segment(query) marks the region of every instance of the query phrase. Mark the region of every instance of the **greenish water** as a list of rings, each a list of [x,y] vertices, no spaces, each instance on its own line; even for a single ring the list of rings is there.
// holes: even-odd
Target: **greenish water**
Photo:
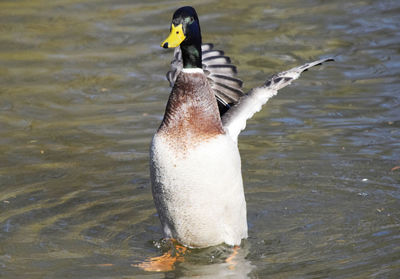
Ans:
[[[195,276],[199,278],[396,278],[400,271],[400,168],[400,112],[400,1],[320,1],[314,0],[288,1],[205,1],[194,4],[200,16],[204,42],[212,42],[232,58],[247,89],[260,84],[272,74],[320,57],[335,56],[336,61],[311,70],[269,102],[248,124],[239,141],[248,211],[249,235],[232,264],[224,262],[232,250],[223,246],[191,251],[171,272],[153,273],[140,270],[134,264],[162,253],[156,244],[162,235],[152,200],[148,170],[148,149],[150,140],[162,117],[170,89],[164,76],[173,52],[159,48],[159,43],[167,36],[173,11],[184,3],[179,1],[67,1],[0,1],[0,278],[181,278]]]

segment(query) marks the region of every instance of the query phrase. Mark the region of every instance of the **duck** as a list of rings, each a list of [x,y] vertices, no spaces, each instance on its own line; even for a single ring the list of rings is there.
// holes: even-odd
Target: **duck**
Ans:
[[[246,126],[246,121],[259,111],[263,105],[281,89],[299,77],[301,73],[317,65],[334,59],[323,58],[274,75],[261,85],[244,94],[242,87],[242,81],[236,77],[237,69],[223,51],[216,50],[212,44],[203,44],[199,19],[195,9],[189,6],[185,6],[176,10],[173,15],[169,35],[160,45],[164,48],[174,48],[174,57],[171,63],[171,69],[167,74],[167,78],[172,88],[161,123],[151,141],[150,148],[150,173],[153,199],[161,225],[164,239],[172,239],[187,248],[201,248],[224,244],[231,246],[240,246],[242,240],[248,237],[246,205],[241,168],[241,160],[238,145],[238,136]]]

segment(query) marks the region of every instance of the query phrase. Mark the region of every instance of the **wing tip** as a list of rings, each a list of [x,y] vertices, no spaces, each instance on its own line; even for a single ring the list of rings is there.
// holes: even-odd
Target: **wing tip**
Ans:
[[[266,87],[277,85],[279,84],[277,83],[289,83],[293,80],[298,78],[299,77],[295,77],[285,76],[285,75],[291,72],[297,72],[298,75],[309,70],[312,67],[321,65],[326,62],[336,61],[333,57],[327,57],[329,58],[325,58],[311,62],[304,64],[300,66],[287,71],[276,74],[271,77],[271,78],[267,79],[263,86]]]

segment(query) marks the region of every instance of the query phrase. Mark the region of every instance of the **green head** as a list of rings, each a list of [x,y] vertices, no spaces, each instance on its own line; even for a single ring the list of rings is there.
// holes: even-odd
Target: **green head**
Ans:
[[[161,43],[161,46],[165,48],[172,48],[180,46],[182,51],[182,56],[184,68],[202,68],[201,47],[202,42],[201,35],[200,26],[197,14],[194,8],[189,6],[179,8],[173,15],[170,33],[166,40]]]

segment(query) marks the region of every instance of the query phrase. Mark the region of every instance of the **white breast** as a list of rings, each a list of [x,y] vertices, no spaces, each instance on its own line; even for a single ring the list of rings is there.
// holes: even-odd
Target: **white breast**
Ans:
[[[180,149],[166,136],[155,134],[151,146],[151,172],[153,196],[163,228],[165,237],[176,239],[185,245],[193,247],[203,247],[220,244],[224,242],[231,245],[239,245],[242,238],[247,237],[246,206],[242,183],[240,155],[236,144],[228,135],[219,135],[188,149]]]

